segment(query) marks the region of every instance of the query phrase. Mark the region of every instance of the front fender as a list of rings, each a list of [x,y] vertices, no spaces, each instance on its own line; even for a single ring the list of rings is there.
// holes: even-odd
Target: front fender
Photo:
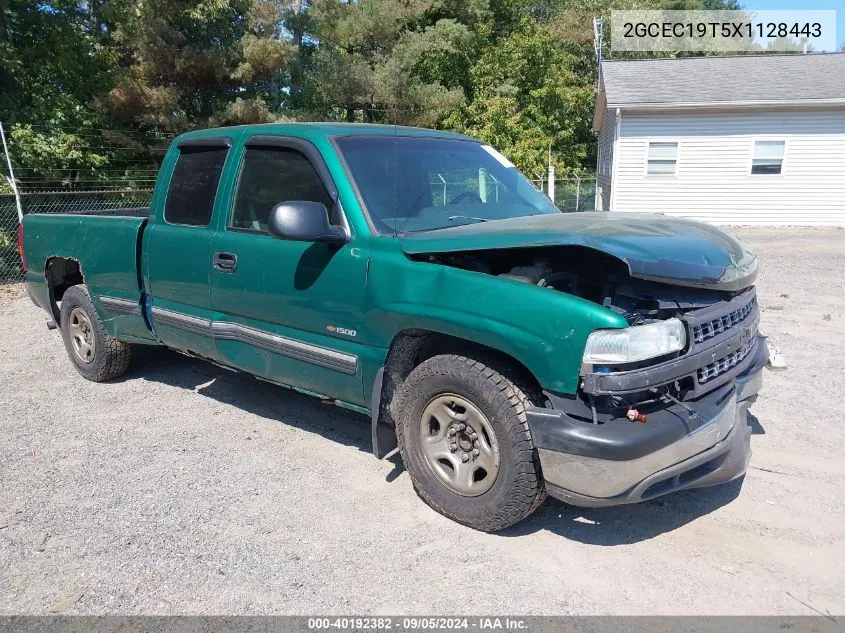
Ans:
[[[515,358],[529,370],[544,389],[562,393],[574,393],[577,387],[584,347],[589,334],[596,329],[627,327],[624,318],[592,302],[548,288],[437,264],[411,260],[400,253],[375,250],[371,262],[368,297],[372,303],[366,322],[371,337],[385,348],[400,331],[412,329],[427,330],[458,337],[498,350]]]

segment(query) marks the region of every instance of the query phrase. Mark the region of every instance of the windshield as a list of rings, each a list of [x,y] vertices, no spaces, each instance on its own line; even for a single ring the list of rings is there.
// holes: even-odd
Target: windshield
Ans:
[[[378,232],[388,234],[424,231],[477,222],[559,212],[552,202],[532,185],[509,161],[491,147],[465,140],[400,136],[343,136],[335,139],[363,200],[371,221]]]

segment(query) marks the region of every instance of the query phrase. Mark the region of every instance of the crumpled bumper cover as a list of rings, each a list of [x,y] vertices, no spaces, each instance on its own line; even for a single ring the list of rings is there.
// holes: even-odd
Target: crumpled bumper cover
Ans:
[[[765,339],[760,337],[753,361],[745,371],[733,380],[697,399],[685,403],[688,409],[676,404],[650,416],[645,424],[625,422],[597,425],[582,422],[556,410],[533,408],[528,411],[528,419],[549,494],[570,504],[582,506],[606,506],[639,502],[679,490],[725,483],[745,474],[750,457],[750,428],[747,423],[747,411],[762,386],[762,370],[769,356]]]

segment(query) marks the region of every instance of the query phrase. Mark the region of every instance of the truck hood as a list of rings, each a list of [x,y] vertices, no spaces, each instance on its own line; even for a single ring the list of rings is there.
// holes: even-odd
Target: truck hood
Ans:
[[[708,224],[653,214],[635,214],[612,212],[583,213],[539,215],[476,223],[405,235],[399,238],[404,252],[415,255],[467,251],[556,246],[576,246],[590,248],[617,258],[626,264],[632,277],[675,285],[729,291],[740,290],[753,284],[757,273],[756,257],[739,240]]]

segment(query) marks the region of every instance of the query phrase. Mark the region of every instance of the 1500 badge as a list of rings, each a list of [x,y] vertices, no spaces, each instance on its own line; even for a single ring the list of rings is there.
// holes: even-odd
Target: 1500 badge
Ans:
[[[344,335],[354,337],[357,335],[357,331],[353,329],[338,327],[332,325],[328,325],[326,329],[330,332]]]

